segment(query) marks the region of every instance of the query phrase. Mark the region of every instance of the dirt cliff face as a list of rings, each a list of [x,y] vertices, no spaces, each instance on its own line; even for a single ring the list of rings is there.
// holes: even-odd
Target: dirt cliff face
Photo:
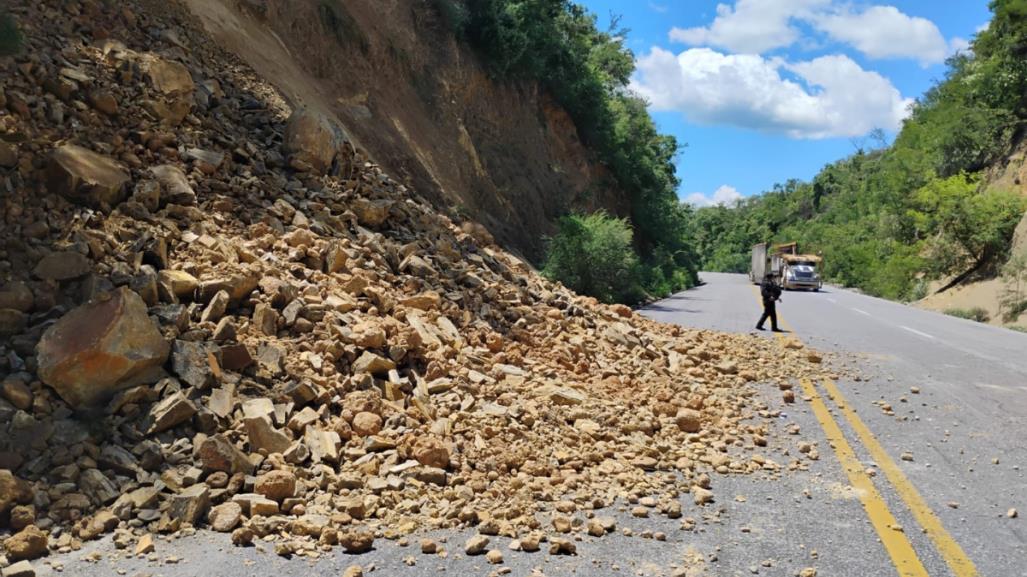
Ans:
[[[185,0],[215,39],[274,82],[291,105],[308,105],[339,120],[355,144],[421,196],[482,222],[500,241],[536,260],[543,254],[543,236],[552,232],[555,219],[570,209],[605,209],[620,216],[628,213],[627,199],[616,188],[606,170],[589,156],[566,112],[535,86],[493,81],[469,48],[457,41],[443,18],[424,0]]]

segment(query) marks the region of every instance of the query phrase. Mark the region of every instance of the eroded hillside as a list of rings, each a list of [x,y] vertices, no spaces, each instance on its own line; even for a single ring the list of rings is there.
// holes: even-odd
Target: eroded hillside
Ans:
[[[191,0],[186,3],[212,37],[272,83],[290,106],[310,106],[336,119],[352,139],[397,179],[433,200],[480,221],[504,243],[535,259],[542,257],[542,238],[553,231],[553,221],[571,208],[589,210],[602,208],[619,215],[629,214],[628,199],[616,189],[606,170],[593,160],[580,141],[570,117],[534,84],[494,83],[468,47],[459,44],[443,17],[427,2],[380,2],[376,0],[324,0],[239,2],[231,0]]]

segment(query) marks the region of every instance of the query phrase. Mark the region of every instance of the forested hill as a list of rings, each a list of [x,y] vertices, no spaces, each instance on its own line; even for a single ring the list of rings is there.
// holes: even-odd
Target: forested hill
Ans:
[[[1011,239],[1027,205],[1019,187],[992,184],[990,168],[1004,163],[1022,141],[1027,108],[1027,0],[997,0],[992,3],[993,19],[989,27],[977,35],[970,49],[950,58],[947,76],[919,100],[891,147],[872,137],[866,141],[879,143],[825,167],[811,182],[792,181],[729,208],[714,207],[697,210],[690,227],[706,269],[732,271],[747,271],[751,244],[766,241],[798,241],[807,250],[825,254],[824,272],[831,280],[878,296],[911,301],[950,284],[1000,275],[1011,255]],[[1012,264],[1004,269],[1011,275],[1023,274]],[[1009,306],[1022,310],[1018,302]]]

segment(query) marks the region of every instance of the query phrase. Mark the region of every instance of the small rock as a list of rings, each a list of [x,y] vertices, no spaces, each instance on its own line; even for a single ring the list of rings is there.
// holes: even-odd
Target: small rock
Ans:
[[[232,532],[231,539],[233,544],[237,546],[247,546],[251,545],[255,537],[255,534],[253,530],[247,527],[241,527]]]
[[[701,427],[701,414],[696,410],[684,408],[679,410],[675,417],[675,423],[681,431],[689,433],[695,433],[700,431]]]
[[[361,412],[354,415],[352,427],[354,432],[361,436],[369,436],[374,435],[380,432],[383,424],[381,417],[376,414],[368,412]]]
[[[490,542],[489,538],[483,535],[474,535],[465,544],[464,550],[467,555],[478,555],[484,553],[486,548]]]
[[[339,538],[339,543],[344,549],[346,553],[355,554],[364,553],[370,551],[373,547],[374,538],[373,534],[367,531],[351,530],[341,534]]]
[[[53,252],[44,257],[33,270],[33,274],[38,278],[46,280],[64,281],[81,277],[92,271],[92,263],[85,255],[75,252],[66,251],[64,252]]]
[[[567,539],[554,537],[550,541],[550,546],[549,551],[550,555],[576,555],[576,546],[574,542]]]
[[[155,546],[152,534],[147,533],[140,537],[136,544],[135,550],[135,555],[146,555],[155,552]]]
[[[254,484],[254,490],[255,492],[275,501],[281,502],[294,496],[296,491],[296,478],[294,474],[288,471],[282,470],[274,470],[257,477]]]
[[[502,552],[497,549],[493,549],[486,553],[486,560],[491,564],[502,564],[504,559]]]
[[[36,572],[29,561],[20,561],[10,565],[2,570],[2,577],[36,577]]]
[[[208,522],[214,531],[223,532],[231,532],[242,522],[242,507],[236,502],[229,501],[221,504],[211,509],[208,515]]]

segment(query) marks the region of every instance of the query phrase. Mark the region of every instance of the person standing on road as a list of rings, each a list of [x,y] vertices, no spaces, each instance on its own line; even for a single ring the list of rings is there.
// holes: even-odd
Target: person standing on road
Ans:
[[[761,284],[761,294],[763,305],[763,312],[756,326],[757,330],[765,330],[763,325],[768,318],[771,319],[772,331],[777,332],[781,332],[778,323],[776,311],[776,302],[780,301],[781,293],[781,289],[774,280],[774,273],[767,273]]]

